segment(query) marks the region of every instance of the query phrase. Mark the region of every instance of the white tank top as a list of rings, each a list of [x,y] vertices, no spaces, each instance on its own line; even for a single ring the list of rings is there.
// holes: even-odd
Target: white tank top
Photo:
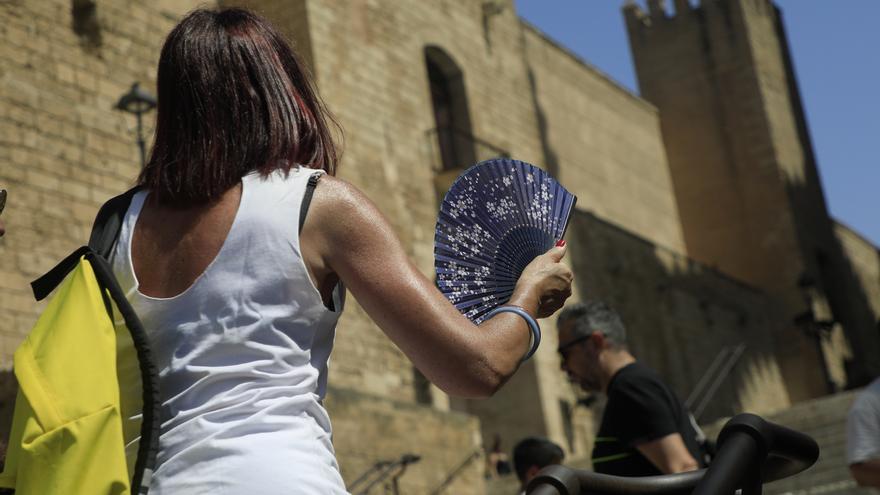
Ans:
[[[160,378],[161,426],[157,464],[150,486],[150,495],[187,494],[346,494],[331,442],[331,424],[322,403],[326,388],[328,360],[333,343],[337,319],[343,307],[344,289],[339,285],[334,291],[334,311],[327,310],[304,265],[298,234],[300,208],[311,169],[297,168],[286,175],[280,171],[263,178],[254,172],[244,177],[239,208],[223,246],[204,272],[182,293],[172,298],[156,298],[140,294],[131,261],[131,236],[148,192],[142,191],[135,195],[124,220],[113,258],[113,270],[148,334]]]

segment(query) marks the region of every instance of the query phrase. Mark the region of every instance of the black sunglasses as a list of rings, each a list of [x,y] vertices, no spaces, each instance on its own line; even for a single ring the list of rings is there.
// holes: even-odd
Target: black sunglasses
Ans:
[[[591,334],[585,335],[574,339],[564,344],[560,345],[557,349],[557,351],[564,360],[566,357],[566,351],[571,348],[575,345],[588,339],[591,337],[592,333]]]
[[[0,213],[1,215],[5,207],[7,195],[7,191],[4,189],[0,189]]]

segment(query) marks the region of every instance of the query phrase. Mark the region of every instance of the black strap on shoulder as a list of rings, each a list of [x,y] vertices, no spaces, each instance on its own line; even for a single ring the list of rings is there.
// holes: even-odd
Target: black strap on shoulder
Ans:
[[[107,201],[99,211],[94,222],[88,245],[98,254],[108,259],[120,232],[123,220],[133,197],[142,187],[136,186],[127,191]]]
[[[48,272],[31,283],[33,292],[37,301],[42,300],[51,293],[77,264],[81,256],[92,250],[107,260],[109,256],[121,230],[122,221],[134,195],[141,188],[137,186],[109,200],[100,208],[93,225],[88,245],[79,248],[59,263]]]
[[[108,260],[120,234],[122,224],[133,197],[142,187],[136,186],[107,201],[100,209],[93,224],[88,247],[93,252],[87,254],[99,283],[114,301],[130,333],[137,355],[141,376],[143,408],[142,412],[141,435],[132,480],[132,492],[143,495],[148,492],[151,476],[154,469],[158,446],[161,401],[159,393],[159,383],[158,372],[154,363],[150,346],[144,327],[119,286],[113,274]]]
[[[90,251],[85,255],[91,263],[98,283],[112,298],[128,329],[137,355],[141,375],[142,395],[142,418],[138,451],[132,479],[131,494],[145,495],[149,489],[150,479],[155,466],[160,428],[161,400],[160,396],[158,371],[154,363],[151,347],[144,327],[119,285],[106,258]],[[108,314],[112,315],[112,311],[108,309]]]
[[[300,210],[299,223],[299,228],[298,230],[301,234],[307,214],[314,191],[323,173],[321,172],[316,172],[309,177],[304,194]],[[332,299],[324,305],[332,311],[335,311],[335,306]]]
[[[299,232],[301,232],[304,225],[304,223],[313,194],[320,178],[323,174],[320,172],[316,172],[309,177],[301,206],[299,220]]]

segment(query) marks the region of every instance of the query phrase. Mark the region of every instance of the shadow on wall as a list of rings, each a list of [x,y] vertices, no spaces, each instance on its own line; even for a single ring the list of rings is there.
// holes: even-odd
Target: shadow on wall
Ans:
[[[96,0],[73,0],[72,11],[73,20],[72,25],[74,31],[79,37],[81,46],[88,52],[98,54],[103,43],[103,39],[101,27],[98,18]]]
[[[851,389],[863,386],[880,374],[880,332],[878,328],[878,320],[880,308],[880,279],[871,269],[880,266],[880,255],[874,246],[844,226],[835,226],[833,220],[817,221],[816,215],[809,214],[819,206],[816,198],[821,198],[821,192],[808,184],[789,181],[786,188],[793,207],[802,212],[810,212],[806,216],[811,223],[799,227],[807,232],[802,233],[803,256],[813,276],[804,275],[826,297],[834,321],[842,326],[851,354],[843,363],[847,377],[846,388]],[[845,356],[833,355],[827,359],[840,360]],[[874,267],[856,264],[859,259],[862,264],[873,262]],[[845,244],[842,236],[848,236],[850,241]]]
[[[863,257],[862,263],[873,263],[876,271],[880,266],[880,255],[875,246],[853,234],[854,245],[845,246],[841,238],[841,233],[829,215],[818,174],[814,150],[808,127],[786,32],[781,11],[776,9],[775,30],[782,46],[782,61],[791,100],[798,141],[803,152],[803,176],[788,180],[785,185],[790,204],[799,222],[797,230],[808,270],[814,274],[820,289],[826,295],[834,320],[841,324],[851,351],[851,359],[845,362],[846,388],[850,389],[864,385],[880,374],[880,329],[880,274],[865,272],[871,266],[858,266],[853,262]],[[849,252],[848,247],[862,252]]]
[[[527,64],[527,75],[529,83],[530,94],[535,112],[538,128],[538,132],[542,148],[545,168],[552,176],[559,177],[559,160],[557,154],[550,145],[548,125],[546,114],[541,105],[539,100],[536,79],[532,68]]]
[[[782,322],[772,298],[762,292],[693,261],[685,256],[654,244],[587,212],[575,211],[569,231],[571,261],[583,299],[604,299],[620,313],[627,327],[629,346],[636,357],[659,372],[683,400],[688,397],[722,351],[746,344],[743,354],[728,376],[720,380],[716,391],[707,401],[699,421],[703,422],[745,411],[765,413],[788,407],[789,399],[774,353],[773,332]]]

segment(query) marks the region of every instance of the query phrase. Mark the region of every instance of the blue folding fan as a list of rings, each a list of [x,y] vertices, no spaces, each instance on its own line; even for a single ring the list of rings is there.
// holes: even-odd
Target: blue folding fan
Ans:
[[[435,234],[434,251],[438,288],[472,322],[480,323],[489,311],[508,301],[523,270],[534,258],[550,249],[564,235],[576,198],[545,171],[525,162],[500,158],[481,162],[467,170],[452,184],[441,205]]]

